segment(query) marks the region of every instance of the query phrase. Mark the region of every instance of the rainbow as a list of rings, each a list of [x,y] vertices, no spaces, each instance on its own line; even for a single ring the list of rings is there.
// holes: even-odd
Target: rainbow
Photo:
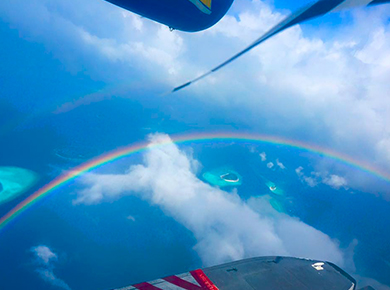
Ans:
[[[265,135],[260,135],[241,133],[208,133],[180,135],[170,136],[172,141],[176,144],[180,144],[192,142],[223,141],[235,141],[257,143],[264,143],[287,146],[311,152],[337,160],[374,175],[390,183],[390,174],[375,168],[370,164],[355,160],[351,157],[328,149],[322,148],[316,145],[306,143],[299,141],[291,140],[273,136]],[[152,145],[147,142],[142,142],[133,144],[127,147],[121,148],[100,156],[89,161],[58,177],[26,198],[12,209],[0,219],[0,229],[4,228],[9,223],[27,209],[52,192],[76,178],[87,172],[97,168],[105,164],[110,163],[127,156],[145,151],[145,150],[163,146],[172,143],[168,140],[164,142]]]

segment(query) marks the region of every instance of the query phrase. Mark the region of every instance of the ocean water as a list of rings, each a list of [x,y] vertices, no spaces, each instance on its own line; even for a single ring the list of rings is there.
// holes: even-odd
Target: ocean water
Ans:
[[[7,266],[1,274],[1,279],[5,285],[14,285],[15,289],[27,288],[32,284],[42,289],[49,287],[36,273],[31,246],[46,244],[60,256],[55,268],[56,275],[65,281],[74,289],[108,289],[202,267],[202,262],[193,248],[197,242],[192,232],[165,214],[160,208],[134,196],[127,196],[110,202],[87,206],[73,204],[77,193],[82,187],[76,179],[52,193],[12,221],[0,234],[0,255]],[[313,188],[302,182],[295,170],[302,166],[306,174],[318,170],[312,165],[328,158],[301,149],[272,144],[237,140],[214,140],[210,141],[190,141],[180,145],[181,149],[200,162],[201,166],[196,174],[199,179],[204,181],[202,174],[215,168],[228,167],[242,176],[242,185],[223,188],[229,192],[236,192],[244,202],[254,197],[267,196],[278,210],[299,219],[330,236],[346,251],[355,251],[354,265],[356,271],[389,285],[390,235],[387,224],[390,219],[390,205],[375,195],[351,188],[334,189],[322,183]],[[30,128],[21,134],[7,133],[8,155],[1,161],[39,172],[41,179],[33,189],[9,203],[0,205],[0,213],[4,214],[24,198],[57,176],[86,161],[114,149],[147,139],[148,134],[169,128],[169,133],[192,132],[193,128],[178,124],[176,120],[166,120],[161,124],[161,116],[154,119],[147,117],[157,113],[152,109],[148,110],[130,100],[115,99],[90,105],[87,109],[82,106],[68,113],[56,115],[29,124]],[[124,173],[131,165],[143,163],[143,154],[139,153],[105,165],[95,172]],[[283,194],[276,194],[269,190],[266,180],[270,181],[283,190]],[[145,122],[145,129],[132,126],[135,122]],[[374,182],[381,182],[377,177],[364,173]],[[278,168],[276,160],[282,162],[286,169]],[[267,160],[262,162],[260,154],[266,152]],[[271,169],[266,166],[268,162],[275,164]],[[30,143],[28,148],[20,145]],[[340,169],[348,165],[339,164]]]

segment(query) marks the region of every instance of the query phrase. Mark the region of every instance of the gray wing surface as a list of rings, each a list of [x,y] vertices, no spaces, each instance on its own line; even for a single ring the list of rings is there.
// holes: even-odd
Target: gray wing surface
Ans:
[[[326,14],[330,12],[335,12],[354,7],[388,3],[390,2],[390,0],[320,0],[304,7],[286,17],[285,19],[273,27],[267,32],[244,49],[219,65],[207,72],[194,79],[174,88],[171,92],[176,92],[202,79],[219,70],[243,55],[266,40],[290,27],[303,22]]]
[[[259,257],[229,263],[208,268],[200,269],[179,275],[171,276],[149,282],[135,284],[127,287],[116,289],[117,290],[298,290],[356,290],[356,282],[351,276],[335,265],[329,262],[288,257]]]

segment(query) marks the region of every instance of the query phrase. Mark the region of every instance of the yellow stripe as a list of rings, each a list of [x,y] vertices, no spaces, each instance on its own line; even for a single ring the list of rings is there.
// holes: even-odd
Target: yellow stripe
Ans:
[[[211,9],[211,4],[212,0],[200,0],[202,3],[210,9]]]

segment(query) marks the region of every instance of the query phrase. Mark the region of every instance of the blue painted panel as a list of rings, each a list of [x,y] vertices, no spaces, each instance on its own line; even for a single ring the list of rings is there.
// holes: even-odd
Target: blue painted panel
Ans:
[[[116,5],[145,17],[166,25],[174,29],[192,32],[203,30],[212,26],[220,20],[227,12],[234,0],[152,0],[105,0]],[[210,8],[206,5],[211,2]]]
[[[369,5],[376,5],[381,4],[390,3],[390,0],[376,0],[372,1]]]

